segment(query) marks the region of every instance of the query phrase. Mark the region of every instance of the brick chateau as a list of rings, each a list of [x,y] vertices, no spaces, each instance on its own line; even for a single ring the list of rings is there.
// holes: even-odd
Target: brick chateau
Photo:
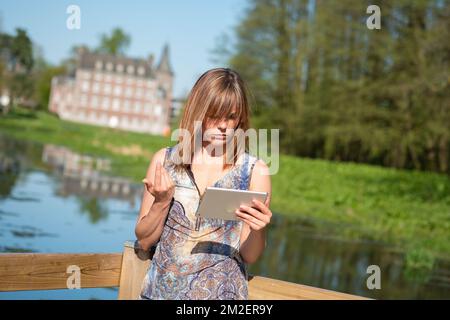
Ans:
[[[169,48],[167,44],[164,48],[158,64],[153,66],[153,54],[147,59],[135,59],[122,56],[116,56],[91,52],[84,48],[78,50],[75,69],[70,75],[53,77],[49,105],[49,110],[57,114],[62,119],[83,123],[116,128],[123,130],[162,135],[167,135],[171,132],[169,127],[172,107],[174,74],[169,61]]]

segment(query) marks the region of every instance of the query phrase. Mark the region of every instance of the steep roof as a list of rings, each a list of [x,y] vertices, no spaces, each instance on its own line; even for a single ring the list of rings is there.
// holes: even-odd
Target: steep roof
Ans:
[[[175,74],[174,73],[170,63],[169,52],[169,45],[167,44],[165,44],[163,50],[157,69],[160,72],[166,72],[170,74],[171,75]]]
[[[129,58],[124,56],[117,56],[109,54],[91,52],[86,50],[79,52],[77,67],[84,69],[93,69],[109,71],[114,72],[120,72],[117,67],[121,65],[123,69],[121,72],[128,73],[128,67],[132,65],[133,75],[149,78],[154,78],[154,71],[149,61],[144,59]],[[108,64],[112,64],[112,70],[108,70]],[[143,70],[140,73],[139,70]]]

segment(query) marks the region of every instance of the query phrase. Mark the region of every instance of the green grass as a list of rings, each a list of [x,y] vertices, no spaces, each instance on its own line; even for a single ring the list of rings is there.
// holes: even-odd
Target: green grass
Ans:
[[[5,117],[0,117],[0,131],[18,138],[43,143],[51,143],[65,146],[76,152],[101,157],[109,157],[112,161],[112,173],[118,175],[131,178],[135,181],[140,181],[145,173],[153,153],[163,147],[171,144],[170,139],[158,136],[154,136],[117,130],[109,128],[87,125],[60,120],[55,115],[43,112],[31,112],[23,109],[15,108],[16,109]],[[107,145],[116,147],[128,148],[134,146],[140,146],[144,153],[133,155],[128,155],[112,149]]]
[[[324,228],[348,238],[363,238],[387,243],[408,252],[410,257],[435,256],[446,258],[450,256],[450,180],[448,176],[427,172],[408,171],[361,164],[332,162],[281,155],[279,172],[272,176],[273,192],[271,208],[274,213],[309,221],[315,226]],[[152,154],[162,147],[175,144],[167,138],[61,121],[55,116],[42,112],[33,113],[19,109],[5,117],[0,117],[0,131],[20,139],[25,139],[45,143],[52,143],[66,146],[77,152],[110,158],[112,162],[112,174],[125,176],[139,182],[145,173]],[[139,146],[144,152],[131,156],[112,150],[111,145],[115,148],[122,147]]]

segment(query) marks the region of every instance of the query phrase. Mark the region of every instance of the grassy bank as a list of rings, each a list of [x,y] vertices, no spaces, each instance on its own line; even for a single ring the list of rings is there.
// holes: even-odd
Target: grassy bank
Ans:
[[[334,162],[308,159],[282,155],[280,159],[280,168],[278,173],[272,177],[273,188],[272,211],[291,217],[299,217],[319,226],[348,237],[362,237],[373,240],[379,240],[408,250],[413,264],[416,260],[422,263],[425,257],[433,256],[450,257],[450,179],[446,176],[433,173],[399,170],[359,164]],[[0,131],[20,139],[26,139],[43,143],[50,143],[67,146],[76,152],[111,158],[112,162],[112,173],[128,177],[139,182],[145,173],[153,152],[165,146],[174,144],[167,138],[128,132],[62,121],[52,115],[43,112],[33,113],[18,110],[5,117],[0,117]]]

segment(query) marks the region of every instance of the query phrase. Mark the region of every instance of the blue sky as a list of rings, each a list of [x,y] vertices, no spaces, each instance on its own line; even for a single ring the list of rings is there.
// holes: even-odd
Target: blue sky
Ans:
[[[89,0],[74,0],[70,1],[60,0],[0,0],[0,7],[2,32],[13,33],[16,27],[25,28],[33,41],[42,48],[45,59],[55,64],[68,56],[70,48],[74,45],[83,43],[89,46],[96,46],[102,33],[110,32],[115,26],[120,27],[131,36],[131,44],[127,51],[127,56],[144,58],[153,52],[158,63],[164,43],[169,43],[171,63],[175,73],[174,95],[178,97],[189,91],[199,76],[208,69],[219,66],[211,61],[211,52],[219,36],[224,32],[232,35],[232,28],[242,17],[246,2],[245,0],[225,0],[221,1],[205,0],[165,0],[161,1],[151,0]],[[66,29],[67,14],[65,9],[72,4],[78,5],[81,10],[81,30]]]

